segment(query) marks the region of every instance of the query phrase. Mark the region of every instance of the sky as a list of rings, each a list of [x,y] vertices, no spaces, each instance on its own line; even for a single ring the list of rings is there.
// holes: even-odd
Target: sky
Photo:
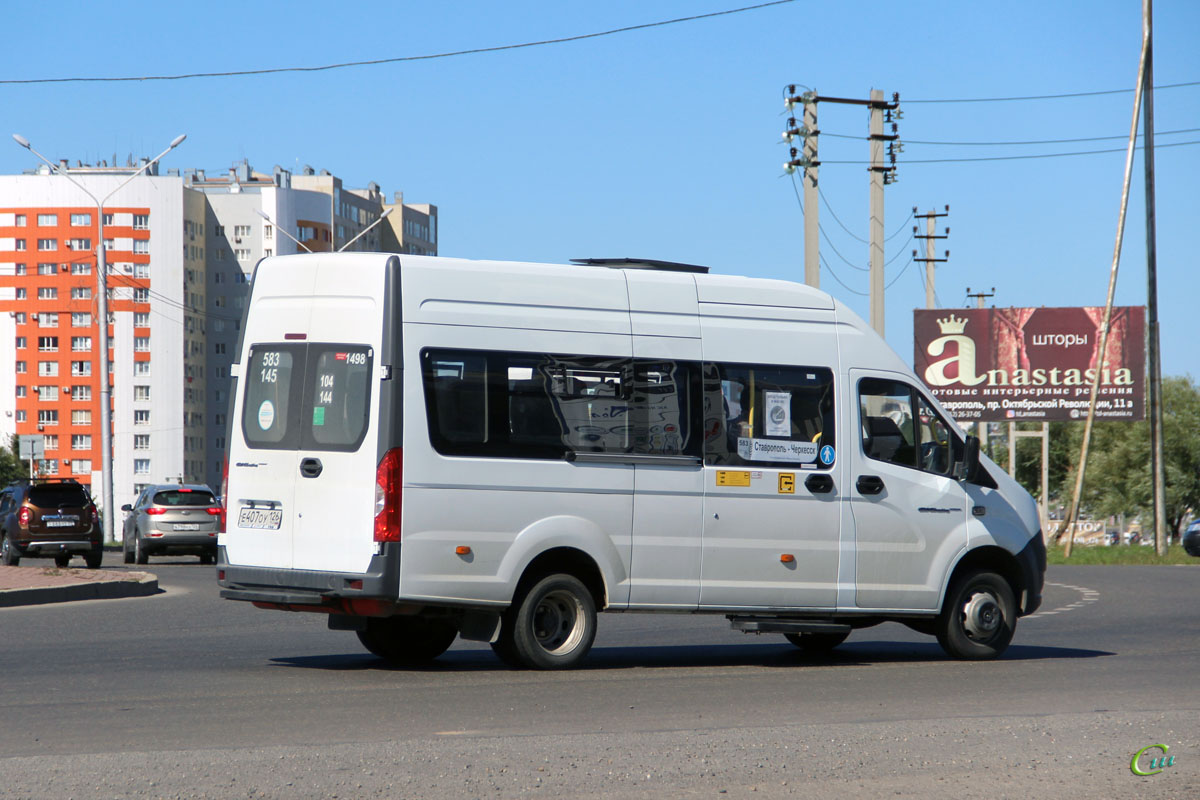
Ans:
[[[168,76],[401,59],[575,37],[743,8],[754,0],[427,2],[211,2],[198,6],[133,0],[116,8],[91,2],[20,3],[4,10],[8,38],[0,57],[0,119],[49,157],[84,161],[157,155],[180,132],[189,138],[163,161],[164,168],[224,170],[246,158],[256,170],[325,168],[356,189],[373,182],[411,202],[438,205],[441,256],[559,262],[578,257],[640,257],[707,265],[719,273],[803,281],[803,220],[794,180],[786,175],[784,86],[794,83],[828,96],[866,99],[872,89],[900,93],[898,181],[885,189],[886,339],[904,358],[912,359],[912,311],[926,302],[921,264],[911,263],[913,212],[949,209],[949,239],[940,241],[936,288],[940,308],[963,308],[970,291],[993,291],[995,306],[1104,305],[1113,255],[1141,42],[1140,1],[984,3],[794,2],[558,43],[316,71],[169,80],[13,83],[68,78]],[[1200,208],[1193,182],[1200,169],[1200,2],[1159,0],[1154,5],[1154,85],[1157,255],[1163,373],[1200,378],[1200,348],[1194,345],[1198,269],[1194,243]],[[867,318],[868,156],[866,109],[823,103],[820,114],[822,288]],[[1145,194],[1141,155],[1135,160],[1116,303],[1141,306],[1147,300]],[[0,174],[36,167],[34,156],[5,137],[0,143]],[[1088,155],[1031,157],[1094,150],[1113,151]]]

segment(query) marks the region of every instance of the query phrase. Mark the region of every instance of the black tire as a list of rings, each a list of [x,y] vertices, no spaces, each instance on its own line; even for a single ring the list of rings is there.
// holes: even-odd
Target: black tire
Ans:
[[[451,622],[441,619],[433,619],[417,616],[394,616],[385,618],[368,618],[366,630],[357,632],[358,638],[368,651],[394,665],[417,665],[427,663],[438,657],[450,647],[457,635],[457,630]]]
[[[7,535],[4,535],[0,541],[0,563],[6,566],[18,566],[20,561],[20,553]]]
[[[965,660],[984,660],[997,658],[1005,651],[1015,634],[1017,614],[1013,591],[1005,579],[996,573],[972,570],[954,579],[947,594],[941,614],[937,618],[937,639],[947,654],[954,658]]]
[[[203,553],[199,555],[200,565],[210,565],[214,564],[215,560],[215,555],[211,553]]]
[[[134,541],[135,563],[139,565],[144,565],[148,564],[149,555],[145,549],[141,536],[135,530]]]
[[[804,653],[812,655],[824,655],[829,653],[847,639],[850,631],[839,633],[793,633],[785,634],[785,638],[792,644],[801,649]]]
[[[101,565],[103,557],[103,549],[92,551],[84,555],[85,564],[87,568],[92,570],[99,569]]]
[[[71,558],[69,554],[54,555],[54,563],[57,568],[68,568]]]
[[[123,562],[126,564],[133,564],[135,560],[135,554],[129,547],[129,541],[127,538],[123,540]]]
[[[580,663],[590,650],[597,628],[595,602],[591,593],[581,581],[571,575],[553,574],[538,581],[520,597],[506,615],[502,626],[499,652],[510,650],[520,665],[537,669],[561,669],[573,667]]]

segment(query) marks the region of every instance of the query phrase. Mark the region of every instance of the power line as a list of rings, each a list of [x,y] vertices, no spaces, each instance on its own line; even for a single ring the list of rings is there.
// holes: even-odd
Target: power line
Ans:
[[[905,99],[903,103],[965,103],[1048,100],[1107,95],[1133,92],[1135,89],[1115,89],[1107,90],[1056,94],[1052,95],[1002,97],[982,98],[930,99]],[[1194,86],[1200,85],[1200,81],[1187,82],[1154,86],[1155,91]]]
[[[1005,156],[989,156],[958,158],[928,159],[904,159],[905,164],[922,164],[1020,160],[1042,159],[1101,154],[1122,153],[1126,152],[1126,147],[1110,149],[1056,153],[1036,154]],[[1163,144],[1156,144],[1154,149],[1159,150],[1167,148],[1200,144],[1200,140]],[[860,160],[823,160],[821,164],[845,164],[862,165],[867,162]],[[1140,146],[1136,150],[1142,150],[1145,148]]]
[[[1058,144],[1128,139],[1128,134],[1110,136],[1020,141],[977,141],[973,142],[951,141],[940,141],[904,139],[904,144],[915,144],[945,146],[1018,146],[1027,145]],[[1193,128],[1170,131],[1155,131],[1155,137],[1160,136],[1198,132],[1200,128]],[[861,139],[864,137],[831,133],[822,131],[820,135],[846,139]]]
[[[115,77],[80,77],[0,80],[0,84],[37,84],[79,82],[113,82],[181,80],[196,78],[214,78],[289,73],[326,71],[346,68],[428,60],[511,50],[579,41],[669,25],[735,14],[795,2],[795,0],[772,0],[764,3],[721,11],[623,27],[597,32],[543,40],[430,54],[365,60],[306,67],[286,67],[231,71],[190,73],[171,75],[125,76]]]

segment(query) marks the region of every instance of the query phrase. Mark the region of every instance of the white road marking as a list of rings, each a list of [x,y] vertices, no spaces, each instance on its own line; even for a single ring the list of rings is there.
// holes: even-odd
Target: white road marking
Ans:
[[[1045,586],[1052,586],[1072,590],[1080,593],[1082,598],[1070,604],[1050,610],[1040,611],[1023,618],[1027,620],[1067,612],[1097,602],[1100,596],[1098,591],[1090,588],[1066,584],[1047,582]]]

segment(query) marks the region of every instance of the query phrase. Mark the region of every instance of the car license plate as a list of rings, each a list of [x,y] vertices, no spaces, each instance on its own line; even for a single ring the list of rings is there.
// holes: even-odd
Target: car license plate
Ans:
[[[244,528],[266,530],[277,530],[281,527],[282,509],[261,509],[248,507],[240,509],[238,521],[238,528]]]
[[[174,524],[174,531],[198,531],[199,527],[198,523],[182,523],[180,524]]]
[[[71,527],[75,525],[75,521],[69,520],[55,520],[51,521],[45,521],[45,527],[52,528]]]

